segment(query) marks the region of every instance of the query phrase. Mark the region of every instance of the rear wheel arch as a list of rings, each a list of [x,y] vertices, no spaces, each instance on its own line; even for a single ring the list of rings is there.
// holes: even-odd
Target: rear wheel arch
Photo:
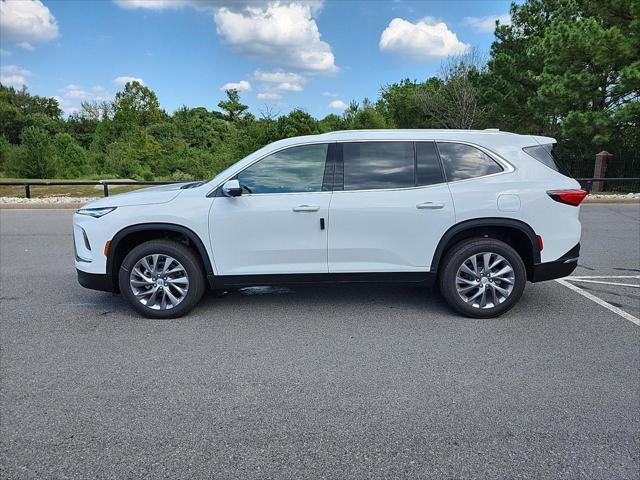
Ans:
[[[137,246],[147,241],[155,239],[170,239],[184,243],[193,249],[199,257],[207,278],[211,280],[213,276],[212,264],[204,244],[198,235],[192,230],[181,225],[168,223],[144,223],[128,226],[117,232],[111,240],[106,265],[106,271],[111,277],[115,291],[119,291],[118,278],[118,271],[127,253]]]
[[[451,227],[442,237],[435,251],[431,265],[431,271],[438,271],[441,261],[452,247],[465,240],[472,238],[492,238],[500,240],[513,247],[523,260],[527,270],[527,278],[532,279],[534,265],[540,263],[540,253],[535,232],[527,223],[514,219],[495,217],[497,218],[480,218],[463,221]]]

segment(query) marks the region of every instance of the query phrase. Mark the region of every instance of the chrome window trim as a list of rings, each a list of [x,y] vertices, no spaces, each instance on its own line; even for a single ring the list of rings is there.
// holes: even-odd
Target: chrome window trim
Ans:
[[[433,139],[393,139],[383,138],[385,139],[356,139],[327,141],[327,140],[310,141],[286,146],[266,153],[241,169],[236,171],[232,174],[223,180],[207,193],[208,198],[223,184],[254,164],[271,155],[287,149],[303,146],[319,144],[326,144],[376,142],[435,142],[437,147],[437,143],[453,143],[462,144],[477,148],[488,156],[503,168],[502,172],[465,179],[450,181],[445,180],[441,183],[424,186],[398,187],[385,189],[341,190],[325,192],[294,192],[243,194],[243,196],[276,195],[293,195],[319,193],[358,192],[389,191],[396,191],[409,190],[429,187],[446,184],[454,184],[513,173],[517,169],[511,163],[495,152],[485,147],[472,142],[457,140]]]

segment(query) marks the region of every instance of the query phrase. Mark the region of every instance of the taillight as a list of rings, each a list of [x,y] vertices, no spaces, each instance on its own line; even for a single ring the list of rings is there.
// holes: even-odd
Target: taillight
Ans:
[[[584,190],[580,189],[571,189],[569,190],[557,190],[547,191],[548,195],[554,200],[558,202],[573,206],[578,206],[584,199],[587,196],[588,192]]]

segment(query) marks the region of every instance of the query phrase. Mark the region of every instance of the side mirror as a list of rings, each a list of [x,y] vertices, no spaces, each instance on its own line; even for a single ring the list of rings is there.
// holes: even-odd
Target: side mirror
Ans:
[[[225,196],[234,197],[241,196],[242,190],[238,180],[236,179],[229,180],[222,186],[222,190]]]

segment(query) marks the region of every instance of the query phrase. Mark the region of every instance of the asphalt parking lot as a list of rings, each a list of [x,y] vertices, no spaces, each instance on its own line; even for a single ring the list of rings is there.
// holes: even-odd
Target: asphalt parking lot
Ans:
[[[557,282],[528,284],[521,302],[505,316],[491,320],[470,320],[453,315],[437,294],[407,286],[334,286],[244,290],[219,298],[209,295],[186,319],[163,321],[143,319],[132,312],[120,297],[82,289],[76,282],[71,239],[71,210],[0,210],[0,383],[0,478],[28,478],[511,478],[640,478],[640,327],[627,318]],[[583,205],[583,252],[576,276],[625,278],[570,280],[571,284],[635,318],[640,317],[640,288],[610,284],[640,285],[640,205]]]

